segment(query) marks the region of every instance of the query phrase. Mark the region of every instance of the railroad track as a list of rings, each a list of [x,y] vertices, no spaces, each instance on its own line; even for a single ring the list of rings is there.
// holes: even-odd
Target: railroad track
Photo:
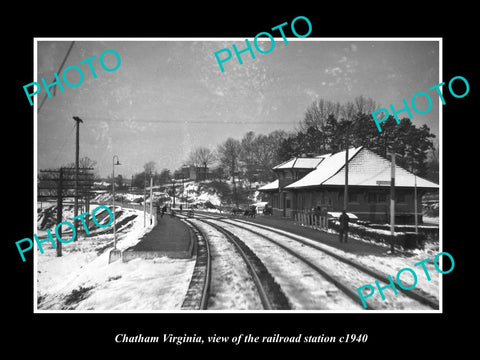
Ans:
[[[183,220],[189,227],[193,236],[196,238],[196,261],[187,293],[181,307],[182,310],[206,310],[208,306],[208,302],[211,277],[211,261],[210,246],[207,237],[201,232],[199,228],[190,222]]]
[[[256,293],[264,310],[286,310],[290,309],[290,305],[285,295],[261,261],[239,238],[232,233],[218,225],[206,220],[198,219],[195,220],[203,223],[212,228],[233,245],[235,256],[240,256],[256,289]],[[208,303],[209,291],[203,291],[200,296],[201,288],[210,288],[210,283],[206,285],[207,279],[209,283],[215,276],[210,274],[212,267],[211,252],[208,237],[204,231],[190,219],[185,221],[196,235],[199,244],[197,252],[197,260],[190,284],[182,309],[189,309],[193,310],[202,309],[208,309]],[[208,257],[209,264],[205,265]],[[208,275],[205,274],[208,268]],[[203,305],[198,305],[201,301]]]
[[[247,231],[281,248],[292,256],[305,263],[335,285],[345,294],[355,302],[361,304],[361,301],[356,290],[357,287],[368,283],[372,283],[375,279],[384,285],[388,284],[389,280],[384,274],[351,260],[341,256],[320,246],[303,239],[299,236],[256,224],[240,220],[228,221],[220,217],[214,217],[216,221]],[[407,290],[397,287],[403,295],[414,301],[432,309],[438,309],[439,305],[437,300],[431,296],[418,291]],[[357,285],[353,285],[351,280],[342,275],[342,271],[349,270],[345,267],[355,268],[357,274],[355,274]],[[367,308],[372,310],[385,308],[386,302],[376,300],[374,301],[370,300]],[[315,256],[309,256],[300,247],[308,248],[318,250]],[[271,236],[272,232],[277,236],[275,241]],[[252,227],[264,231],[263,233],[252,229]],[[322,266],[322,263],[327,263],[331,266]],[[392,300],[396,300],[396,296],[393,294]],[[244,226],[238,224],[238,222],[243,222]],[[268,231],[269,236],[264,233]]]
[[[262,305],[265,310],[286,310],[291,309],[287,298],[268,270],[262,262],[241,239],[231,232],[218,225],[211,222],[211,221],[196,219],[212,227],[225,236],[225,237],[234,247],[243,260],[253,281],[254,282]]]

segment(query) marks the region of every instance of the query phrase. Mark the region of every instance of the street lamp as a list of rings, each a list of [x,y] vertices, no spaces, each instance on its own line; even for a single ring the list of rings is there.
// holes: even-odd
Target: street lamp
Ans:
[[[121,165],[120,163],[117,155],[114,155],[112,159],[112,183],[113,203],[113,222],[114,242],[114,248],[116,251],[116,220],[115,201],[115,183],[114,166],[117,165]],[[115,162],[115,158],[117,159],[116,164]]]

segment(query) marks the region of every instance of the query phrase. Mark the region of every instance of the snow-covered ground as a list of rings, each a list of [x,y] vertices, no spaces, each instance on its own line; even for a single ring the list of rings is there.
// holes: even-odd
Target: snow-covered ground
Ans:
[[[182,260],[163,257],[150,260],[136,259],[126,263],[119,261],[108,264],[109,252],[113,246],[113,234],[100,232],[106,229],[98,229],[89,236],[67,244],[63,244],[63,257],[57,257],[56,252],[48,242],[43,243],[45,254],[37,253],[35,258],[36,292],[37,311],[59,311],[64,310],[133,312],[138,311],[179,311],[195,264],[195,259]],[[266,251],[257,239],[248,243],[259,253],[263,251],[265,261],[276,270],[278,282],[290,296],[295,309],[328,309],[337,310],[354,309],[355,305],[343,303],[336,296],[332,285],[307,269],[296,265],[278,250]],[[219,236],[212,233],[213,252],[217,260],[217,269],[215,273],[224,284],[214,292],[215,296],[212,300],[212,309],[234,310],[258,308],[250,306],[253,294],[248,292],[248,281],[245,273],[239,272],[240,264],[236,264],[237,258],[232,257],[230,247]],[[413,256],[395,255],[383,256],[347,253],[331,247],[327,249],[334,252],[394,277],[400,269],[407,267],[417,269],[418,279],[417,287],[439,299],[440,278],[431,261],[426,265],[432,280],[426,281],[421,268],[412,265],[427,258],[432,259],[438,252],[438,245],[421,250],[413,250]],[[134,215],[138,216],[117,229],[117,248],[122,250],[135,245],[150,228],[143,228],[143,211],[122,207],[123,212],[116,220],[120,222]],[[221,204],[220,197],[213,188],[193,182],[186,182],[184,192],[192,202],[202,203],[209,202],[217,207]],[[73,216],[73,206],[64,206],[63,221],[70,221]],[[111,202],[111,193],[100,193],[97,200]],[[139,200],[139,195],[123,194],[125,201]],[[43,210],[56,204],[42,203]],[[243,287],[236,287],[240,278],[244,280]],[[40,211],[38,219],[40,223],[45,213]],[[37,233],[40,237],[45,232],[39,229]],[[260,207],[265,204],[259,201],[256,206]],[[206,209],[213,212],[220,211],[216,209]],[[407,272],[405,281],[409,281]],[[180,198],[177,192],[177,203]]]
[[[133,312],[137,311],[174,310],[180,308],[187,290],[194,265],[194,259],[183,260],[164,257],[151,260],[135,259],[123,264],[120,259],[108,265],[109,252],[113,244],[113,233],[86,237],[67,244],[63,244],[63,256],[57,258],[55,249],[51,246],[44,248],[44,254],[37,253],[35,270],[36,278],[37,311],[62,310],[89,310]],[[124,209],[123,215],[116,220],[120,221],[128,216],[137,215],[135,218],[117,232],[117,248],[121,250],[136,244],[143,235],[152,229],[149,227],[143,228],[143,212],[132,209]]]
[[[390,275],[395,279],[397,273],[400,269],[407,268],[413,268],[417,274],[418,282],[415,288],[421,290],[439,300],[439,287],[440,277],[433,264],[433,259],[437,253],[431,247],[424,250],[416,250],[413,256],[405,256],[401,254],[397,254],[386,256],[371,255],[351,253],[338,249],[298,235],[294,235],[296,237],[310,243],[325,249],[338,255],[362,264],[383,274]],[[250,233],[232,227],[230,230],[240,234],[242,239],[249,245],[257,247],[257,255],[264,253],[266,265],[270,263],[272,267],[279,267],[275,263],[276,259],[282,255],[280,253],[273,257],[274,252],[281,252],[273,246],[263,249],[259,247],[259,243],[255,236]],[[397,296],[390,290],[391,297],[386,299],[382,304],[389,305],[389,308],[419,310],[431,309],[418,304],[411,303],[410,299],[406,298],[400,292]],[[294,267],[290,268],[290,263],[286,261],[283,265],[283,271],[287,273],[289,278],[285,282],[300,281],[301,277],[296,274]],[[352,280],[357,277],[358,270],[345,268],[345,269],[338,270],[336,275],[340,275]],[[428,258],[432,260],[424,264],[432,280],[428,281],[421,266],[416,267],[413,265]],[[302,249],[305,246],[296,244],[296,250],[306,257],[316,250]],[[408,274],[402,274],[401,280],[405,287],[412,283],[412,277]],[[294,241],[276,234],[274,238],[280,241],[284,244],[294,245]],[[256,231],[271,236],[268,230],[263,230],[256,227],[252,227]],[[352,286],[352,290],[356,291],[356,287],[368,284],[366,283],[359,283]],[[335,274],[333,262],[331,265],[327,266]],[[281,230],[275,229],[277,231],[291,235],[293,234],[285,232]],[[313,256],[312,262],[321,258]],[[379,297],[378,293],[370,298]],[[374,279],[368,283],[374,285]],[[323,266],[326,265],[320,262],[319,265]],[[285,279],[280,278],[280,281],[285,281]],[[233,225],[235,221],[230,220]],[[242,226],[249,226],[243,223]]]
[[[237,235],[260,258],[276,281],[280,286],[289,300],[292,310],[354,310],[361,311],[361,307],[349,298],[340,293],[338,289],[329,281],[319,274],[306,264],[293,257],[277,246],[273,245],[264,239],[245,230],[232,226],[226,225],[222,223],[227,229]]]
[[[209,310],[226,310],[263,309],[256,287],[246,266],[243,260],[234,247],[219,231],[199,221],[193,220],[194,223],[201,228],[203,232],[207,235],[210,246],[212,275],[210,289],[210,295],[208,307]]]

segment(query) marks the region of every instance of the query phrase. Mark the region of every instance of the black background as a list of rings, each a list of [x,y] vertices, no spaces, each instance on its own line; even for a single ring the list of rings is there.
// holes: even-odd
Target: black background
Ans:
[[[6,116],[3,120],[2,143],[3,165],[3,207],[2,272],[7,285],[3,287],[4,315],[2,340],[7,347],[22,352],[29,350],[56,358],[70,355],[91,355],[107,350],[112,354],[123,354],[129,350],[152,353],[157,357],[167,356],[165,349],[180,354],[193,351],[225,354],[233,350],[237,353],[262,349],[271,354],[290,349],[300,356],[308,353],[317,356],[334,350],[337,355],[347,351],[360,358],[441,354],[448,350],[465,351],[472,344],[470,336],[477,324],[472,319],[477,307],[476,274],[467,267],[475,262],[478,237],[475,224],[476,178],[475,168],[478,163],[474,147],[477,117],[472,105],[476,92],[473,70],[477,44],[473,31],[476,19],[472,19],[474,6],[446,7],[442,5],[419,7],[417,3],[398,2],[394,5],[374,4],[326,6],[322,4],[299,6],[295,9],[290,5],[272,4],[267,11],[260,11],[258,4],[234,3],[192,6],[184,3],[177,9],[159,4],[110,3],[104,10],[91,3],[69,5],[43,4],[10,12],[14,23],[2,23],[5,50],[3,54],[3,71],[7,78],[3,83],[2,97]],[[26,99],[22,86],[33,81],[33,37],[250,37],[301,15],[308,17],[314,29],[309,37],[443,37],[443,78],[446,83],[454,76],[461,75],[470,82],[470,93],[463,100],[449,96],[446,85],[443,90],[447,104],[443,108],[443,250],[452,254],[456,264],[454,271],[444,277],[444,314],[420,314],[412,313],[378,314],[368,312],[364,314],[115,314],[33,314],[33,258],[30,251],[23,264],[14,242],[33,235],[33,110]],[[113,337],[121,332],[128,335],[161,336],[165,333],[209,336],[213,334],[231,337],[242,333],[257,336],[270,336],[277,333],[283,336],[310,335],[341,336],[347,334],[368,334],[368,342],[364,344],[267,344],[215,345],[133,344],[116,344]]]

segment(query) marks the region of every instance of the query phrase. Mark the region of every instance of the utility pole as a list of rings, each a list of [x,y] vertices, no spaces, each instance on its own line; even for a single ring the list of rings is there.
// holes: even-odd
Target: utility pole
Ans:
[[[395,170],[396,156],[401,156],[392,151],[393,152],[387,152],[387,155],[391,156],[391,171],[390,194],[390,225],[392,240],[390,249],[393,254],[394,250],[394,246],[395,226]]]
[[[238,201],[236,188],[235,175],[235,173],[237,172],[233,171],[232,180],[233,186],[233,190],[234,202],[237,208],[238,208]]]
[[[150,179],[150,225],[154,224],[153,223],[153,178],[151,174]]]
[[[69,167],[62,167],[55,170],[40,170],[41,173],[48,173],[55,174],[52,176],[41,176],[39,184],[39,189],[46,190],[56,190],[57,202],[57,224],[62,222],[63,218],[63,191],[75,190],[75,181],[73,177],[73,173],[74,169]],[[84,167],[85,173],[79,174],[82,176],[79,180],[79,187],[84,195],[89,198],[90,191],[93,184],[93,174],[86,172],[86,170],[93,170],[93,168],[88,167]],[[57,256],[62,256],[62,244],[57,237],[56,248]],[[57,230],[60,238],[62,235],[62,229],[58,228]],[[50,195],[38,195],[39,198],[45,197],[50,199]],[[88,229],[88,221],[86,218],[87,224]],[[77,236],[79,233],[77,230]]]
[[[173,208],[175,208],[175,178],[172,179],[173,195]]]
[[[418,208],[417,199],[417,184],[416,173],[414,173],[414,205],[415,227],[415,233],[418,234],[418,219],[417,210],[418,212],[417,206]]]
[[[57,185],[57,224],[61,223],[62,222],[63,212],[63,197],[62,193],[63,185],[63,168],[60,168],[59,173],[59,179]],[[61,257],[62,255],[62,244],[57,237],[56,245],[56,249],[57,257]],[[61,226],[57,229],[58,233],[58,235],[61,239],[62,233],[62,231]]]
[[[347,211],[348,201],[348,169],[349,151],[348,132],[348,127],[346,131],[345,144],[346,149],[345,152],[345,176],[344,195],[344,209],[345,213]]]
[[[121,165],[119,161],[118,155],[114,155],[112,159],[112,188],[113,208],[113,223],[114,243],[114,250],[116,250],[116,238],[117,240],[116,231],[116,216],[115,195],[115,177],[114,166],[117,165]],[[115,157],[117,160],[116,164],[115,162]]]
[[[74,227],[76,232],[78,228],[78,219],[76,219],[76,218],[78,214],[78,187],[79,165],[79,127],[80,123],[83,123],[83,120],[76,116],[73,116],[73,118],[76,122],[76,142],[75,165],[75,187],[74,210]],[[74,240],[75,242],[76,240],[76,236]]]
[[[146,169],[144,172],[144,196],[143,200],[144,214],[144,227],[146,227]]]
[[[182,202],[185,207],[185,202],[184,187],[184,176],[182,173]]]

